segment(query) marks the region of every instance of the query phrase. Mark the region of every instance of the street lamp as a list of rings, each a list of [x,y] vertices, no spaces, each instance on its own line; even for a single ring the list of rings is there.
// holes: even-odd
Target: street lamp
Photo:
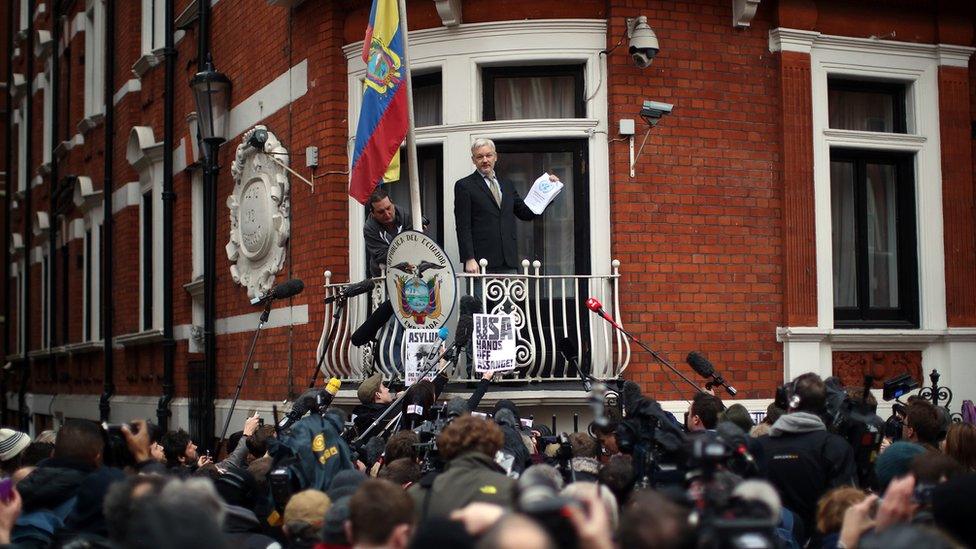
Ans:
[[[198,116],[198,125],[202,140],[208,143],[213,143],[218,145],[227,139],[229,121],[228,110],[229,112],[231,83],[227,76],[214,70],[212,61],[208,59],[204,70],[195,74],[191,80]]]
[[[205,66],[191,80],[190,84],[193,91],[197,109],[199,134],[203,165],[203,202],[204,256],[203,260],[204,280],[204,391],[199,429],[197,440],[204,448],[212,448],[215,428],[215,417],[214,402],[217,397],[215,328],[216,308],[216,213],[217,177],[219,170],[217,163],[217,152],[219,145],[227,140],[228,134],[231,83],[227,76],[214,70],[212,60],[207,54]]]

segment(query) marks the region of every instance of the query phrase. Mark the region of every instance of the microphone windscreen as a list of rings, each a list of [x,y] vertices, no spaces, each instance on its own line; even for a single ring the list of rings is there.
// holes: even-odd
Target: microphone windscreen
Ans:
[[[391,302],[388,300],[382,304],[372,313],[367,318],[360,327],[356,329],[350,338],[350,342],[355,346],[361,346],[373,340],[378,332],[389,320],[392,316],[394,311]]]
[[[461,316],[457,324],[455,334],[455,341],[466,345],[470,342],[471,337],[473,333],[473,318],[470,314],[465,316]]]
[[[442,340],[442,341],[446,341],[448,339],[450,331],[447,327],[441,327],[438,331],[438,338]]]
[[[701,376],[707,378],[712,377],[715,371],[714,367],[707,358],[697,352],[693,351],[687,355],[686,361],[692,368],[697,373]]]
[[[476,298],[469,295],[465,295],[460,298],[460,317],[471,316],[471,315],[482,312],[481,302]]]
[[[599,300],[594,297],[591,297],[586,300],[585,305],[586,303],[587,308],[594,312],[600,313],[603,308],[602,304]]]
[[[625,410],[627,410],[628,414],[632,412],[638,403],[643,397],[640,387],[638,384],[632,381],[628,381],[624,383],[621,394],[622,403]]]
[[[578,350],[576,342],[571,337],[563,337],[557,341],[557,349],[563,356],[565,360],[570,361],[578,358]]]
[[[301,293],[304,289],[304,284],[302,280],[298,279],[290,279],[280,284],[272,289],[271,295],[273,299],[285,299]]]

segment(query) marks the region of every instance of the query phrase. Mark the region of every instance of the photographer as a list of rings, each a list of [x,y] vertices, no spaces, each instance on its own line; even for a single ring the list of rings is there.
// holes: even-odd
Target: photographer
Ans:
[[[421,520],[431,517],[447,516],[454,510],[476,501],[497,504],[507,508],[511,506],[514,482],[494,460],[495,454],[502,448],[504,437],[499,427],[492,422],[468,415],[457,418],[446,427],[437,439],[437,446],[441,456],[447,463],[444,472],[432,477],[426,477],[419,483],[413,485],[408,492],[414,500],[416,516]]]
[[[842,437],[828,432],[821,417],[826,408],[826,386],[818,375],[810,373],[798,377],[787,388],[788,413],[777,420],[770,430],[769,435],[758,438],[766,459],[766,476],[779,492],[786,507],[793,511],[802,519],[805,532],[809,535],[815,523],[816,503],[827,490],[838,486],[855,484],[856,474],[853,450]]]

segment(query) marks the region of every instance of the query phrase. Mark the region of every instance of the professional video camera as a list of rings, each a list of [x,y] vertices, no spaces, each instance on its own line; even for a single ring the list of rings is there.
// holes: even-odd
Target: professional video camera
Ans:
[[[863,387],[858,397],[853,397],[838,378],[833,377],[826,379],[828,427],[831,431],[845,438],[853,449],[859,484],[863,486],[871,486],[875,485],[874,462],[878,454],[885,431],[885,422],[876,413],[877,406],[870,392],[875,377],[866,374]]]
[[[683,479],[680,470],[685,462],[683,449],[686,439],[685,434],[679,426],[670,418],[657,401],[642,395],[636,383],[628,381],[624,385],[622,397],[624,419],[619,422],[617,429],[617,440],[619,448],[622,453],[633,455],[634,470],[638,487],[648,487],[663,484],[680,484]]]

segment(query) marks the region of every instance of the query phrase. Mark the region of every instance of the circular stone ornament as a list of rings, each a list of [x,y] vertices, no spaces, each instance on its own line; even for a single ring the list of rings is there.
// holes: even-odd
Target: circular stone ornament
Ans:
[[[272,159],[272,155],[284,164],[288,164],[288,154],[275,135],[259,124],[243,135],[231,168],[235,184],[233,192],[227,199],[230,221],[229,240],[225,248],[228,258],[232,263],[230,270],[234,282],[247,288],[249,299],[261,298],[272,288],[275,276],[282,268],[290,232],[290,199],[288,175],[285,169]],[[259,149],[248,142],[256,131],[266,132],[267,139]]]

